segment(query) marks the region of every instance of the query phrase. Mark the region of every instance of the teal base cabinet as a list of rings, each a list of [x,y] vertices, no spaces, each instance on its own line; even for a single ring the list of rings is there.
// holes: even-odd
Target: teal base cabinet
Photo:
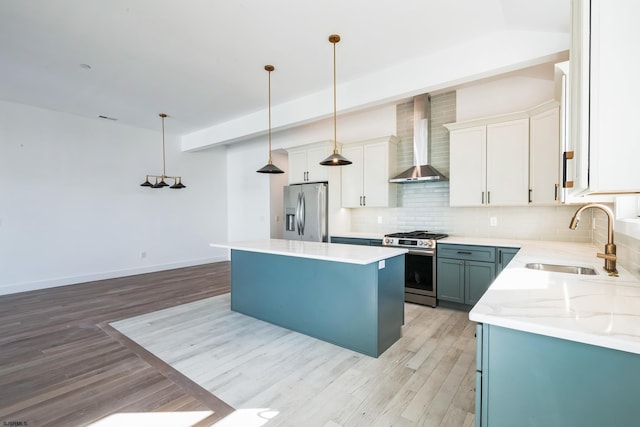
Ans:
[[[238,312],[362,353],[376,358],[400,338],[404,315],[404,254],[386,259],[383,266],[378,262],[365,265],[237,250],[231,250],[231,309]]]
[[[476,381],[476,427],[504,427],[523,426],[546,427],[619,427],[640,426],[640,355],[551,337],[484,324],[478,326],[477,335],[478,345]]]
[[[501,273],[504,268],[508,265],[515,256],[519,249],[515,248],[503,247],[496,248],[497,252],[496,271],[496,277]]]
[[[483,246],[448,244],[439,244],[437,248],[437,298],[441,302],[457,304],[457,308],[463,308],[470,309],[483,295],[496,277],[496,251],[494,247]]]

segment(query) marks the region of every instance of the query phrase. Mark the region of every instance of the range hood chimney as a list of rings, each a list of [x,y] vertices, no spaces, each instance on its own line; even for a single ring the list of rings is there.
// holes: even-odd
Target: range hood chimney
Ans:
[[[434,168],[428,164],[430,109],[430,96],[427,94],[414,97],[414,134],[413,143],[414,165],[397,176],[388,181],[392,183],[403,183],[432,182],[448,180],[447,178]]]

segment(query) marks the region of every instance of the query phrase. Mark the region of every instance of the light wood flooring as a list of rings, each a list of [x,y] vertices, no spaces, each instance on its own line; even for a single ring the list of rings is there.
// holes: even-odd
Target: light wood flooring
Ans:
[[[70,426],[99,425],[111,416],[117,426],[139,425],[258,426],[357,426],[361,425],[408,426],[473,426],[475,363],[474,325],[464,312],[406,304],[406,322],[401,339],[377,359],[362,355],[229,311],[229,263],[215,264],[11,295],[0,298],[0,423],[22,422],[29,426]],[[179,420],[170,416],[194,413],[197,418]],[[147,416],[161,414],[162,418],[135,418],[127,415]]]
[[[406,321],[401,339],[377,359],[366,356],[229,310],[230,298],[227,294],[114,323],[112,326],[150,351],[236,409],[269,414],[267,426],[469,426],[473,424],[475,365],[474,324],[468,320],[467,313],[440,308],[436,309],[405,303]],[[252,421],[245,418],[243,426],[262,425],[256,416]]]

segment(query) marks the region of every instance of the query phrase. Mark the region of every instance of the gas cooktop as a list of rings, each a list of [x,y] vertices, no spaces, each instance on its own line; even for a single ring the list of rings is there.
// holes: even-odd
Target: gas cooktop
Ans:
[[[393,233],[385,235],[385,237],[401,238],[406,239],[429,239],[436,240],[444,238],[449,236],[447,234],[430,232],[425,230],[424,231],[418,230],[419,231],[403,232]]]
[[[385,235],[383,239],[383,246],[390,246],[414,248],[427,249],[433,251],[435,250],[436,240],[448,237],[448,235],[443,233],[437,233],[419,230],[417,231],[393,233]]]

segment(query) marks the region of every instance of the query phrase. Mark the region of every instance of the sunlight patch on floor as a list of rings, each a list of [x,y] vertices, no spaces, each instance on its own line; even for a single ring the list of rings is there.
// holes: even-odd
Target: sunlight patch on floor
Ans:
[[[166,427],[189,427],[199,422],[213,414],[213,411],[187,411],[183,412],[174,412],[118,413],[110,415],[94,423],[90,424],[90,427],[114,427],[143,426]]]
[[[280,412],[266,408],[250,408],[248,409],[239,409],[216,423],[214,427],[259,427],[265,425],[270,420],[276,417]]]

